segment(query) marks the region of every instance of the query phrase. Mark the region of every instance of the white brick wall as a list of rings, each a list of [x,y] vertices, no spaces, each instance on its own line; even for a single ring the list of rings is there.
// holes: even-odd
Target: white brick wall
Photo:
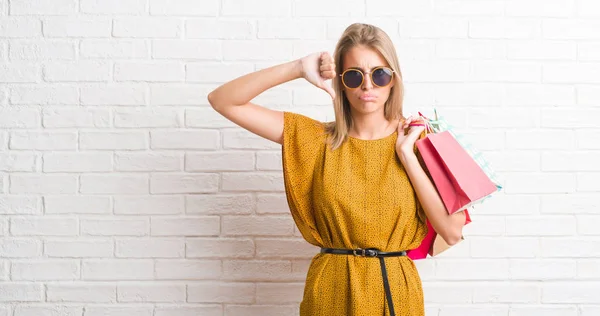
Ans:
[[[397,46],[406,87],[406,113],[437,108],[487,154],[507,189],[477,209],[465,231],[466,240],[435,260],[416,262],[424,283],[427,316],[504,315],[596,316],[600,314],[600,127],[600,6],[597,0],[434,0],[430,1],[330,0],[0,0],[0,316],[170,316],[297,315],[307,269],[317,249],[302,239],[291,218],[283,190],[280,147],[243,130],[216,113],[205,100],[208,92],[229,79],[319,50],[332,50],[343,28],[358,20],[378,25],[388,32]],[[327,95],[299,79],[266,92],[253,100],[268,107],[290,110],[324,120],[333,118]]]

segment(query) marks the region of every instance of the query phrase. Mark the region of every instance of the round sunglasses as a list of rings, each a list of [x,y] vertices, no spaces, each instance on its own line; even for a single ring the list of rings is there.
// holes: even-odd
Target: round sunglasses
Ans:
[[[390,84],[392,80],[394,71],[390,67],[379,67],[373,68],[371,72],[363,73],[361,70],[352,68],[345,70],[342,74],[338,75],[342,78],[342,82],[346,88],[353,89],[357,88],[361,86],[364,80],[364,75],[369,74],[371,78],[371,82],[375,85],[379,87],[384,87]]]

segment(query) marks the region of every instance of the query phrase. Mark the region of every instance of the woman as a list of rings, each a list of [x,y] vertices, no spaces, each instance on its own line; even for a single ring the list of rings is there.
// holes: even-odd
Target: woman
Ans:
[[[347,28],[337,44],[333,58],[327,53],[315,53],[302,58],[245,75],[222,85],[208,95],[209,103],[223,116],[251,132],[282,145],[284,184],[292,216],[305,241],[322,248],[313,258],[307,274],[303,299],[300,305],[300,315],[424,315],[424,302],[421,281],[413,261],[406,255],[406,251],[418,247],[427,233],[426,216],[441,237],[451,246],[461,238],[465,217],[462,213],[448,214],[435,188],[417,158],[414,144],[424,129],[417,118],[402,116],[403,84],[397,56],[392,42],[385,32],[372,25],[356,23]],[[296,78],[303,78],[332,96],[336,118],[334,122],[322,123],[301,114],[271,110],[249,102],[265,90]],[[325,80],[332,79],[332,87],[327,86]]]

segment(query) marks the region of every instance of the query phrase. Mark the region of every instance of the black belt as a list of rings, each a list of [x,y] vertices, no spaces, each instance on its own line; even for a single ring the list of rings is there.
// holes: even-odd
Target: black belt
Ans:
[[[382,273],[382,277],[387,300],[390,313],[391,316],[395,316],[392,298],[385,264],[384,257],[390,257],[405,256],[407,251],[387,252],[383,252],[375,248],[361,249],[363,248],[353,249],[345,249],[325,248],[321,248],[321,253],[339,254],[359,256],[366,257],[378,257],[380,260],[380,264]]]

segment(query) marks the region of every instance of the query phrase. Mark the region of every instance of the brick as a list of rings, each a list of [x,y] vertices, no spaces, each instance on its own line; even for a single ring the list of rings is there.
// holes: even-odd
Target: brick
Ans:
[[[150,105],[188,105],[192,106],[209,105],[207,98],[208,93],[213,90],[203,85],[191,84],[169,84],[166,83],[162,84],[150,84]]]
[[[223,42],[223,60],[229,61],[242,60],[254,61],[259,60],[289,60],[292,56],[292,43],[288,41],[283,41],[272,39],[262,39],[258,40],[229,40]]]
[[[529,41],[507,41],[507,55],[508,59],[527,60],[575,60],[577,56],[577,48],[576,43],[574,43],[563,41],[554,41],[533,40]]]
[[[379,1],[371,0],[366,0],[366,16],[404,16],[425,15],[433,13],[433,4],[428,2],[422,3],[402,2],[398,2],[390,0]]]
[[[274,194],[268,193],[257,193],[257,199],[256,214],[289,214],[290,211],[289,208],[286,195],[283,193]]]
[[[575,8],[572,1],[568,0],[557,0],[551,1],[531,0],[524,2],[520,2],[513,0],[511,0],[506,3],[506,15],[510,16],[523,17],[570,17],[574,14]]]
[[[440,316],[455,316],[459,315],[464,316],[487,315],[492,316],[504,316],[508,315],[509,311],[509,306],[500,306],[473,304],[465,306],[458,306],[446,305],[441,307],[439,313]]]
[[[577,86],[577,92],[576,97],[578,105],[591,106],[596,106],[595,100],[600,96],[600,88],[592,86]],[[598,131],[586,131],[586,134],[594,135],[598,133]],[[582,131],[576,131],[577,134],[583,134]],[[599,146],[598,144],[596,141],[596,145]]]
[[[145,306],[137,305],[133,304],[133,306],[121,306],[123,305],[115,306],[94,306],[90,305],[85,307],[86,316],[153,316],[153,306]]]
[[[179,111],[172,109],[159,109],[153,108],[151,109],[141,108],[135,109],[118,109],[114,115],[114,123],[115,127],[124,128],[150,128],[152,127],[156,128],[179,127],[183,125],[181,122]]]
[[[34,83],[40,79],[41,75],[41,69],[39,65],[32,64],[28,63],[10,63],[10,67],[8,63],[3,63],[3,65],[0,65],[0,83]]]
[[[550,280],[556,280],[571,279],[576,276],[576,262],[573,260],[559,260],[537,259],[512,259],[510,262],[510,280],[539,280],[543,281]]]
[[[203,282],[201,283],[188,285],[188,302],[201,303],[230,303],[249,304],[254,303],[254,301],[256,290],[254,284],[250,283],[218,282]]]
[[[252,239],[244,238],[209,238],[204,237],[200,238],[186,238],[186,258],[251,258],[254,256],[254,243]]]
[[[120,259],[116,260],[112,259],[106,260],[107,259],[98,260],[86,259],[82,261],[82,279],[86,281],[110,281],[133,280],[150,280],[154,279],[154,264],[153,260],[137,259],[132,260],[128,259]]]
[[[31,316],[35,315],[54,316],[83,316],[83,307],[79,306],[70,306],[53,304],[51,305],[34,305],[36,306],[18,305],[16,306],[14,316]]]
[[[535,151],[517,150],[506,150],[499,152],[486,152],[485,157],[496,172],[517,172],[521,171],[526,172],[534,172],[541,171],[541,160],[540,153]]]
[[[165,175],[157,174],[153,175],[150,180],[150,190],[152,194],[192,193],[209,193],[218,191],[220,180],[220,176],[215,173],[208,173],[206,174],[169,174]]]
[[[241,216],[230,215],[222,217],[222,235],[247,235],[249,234],[257,236],[288,236],[292,234],[294,224],[292,218],[289,216]]]
[[[124,106],[135,106],[146,105],[147,101],[146,94],[146,87],[138,84],[126,84],[121,83],[117,84],[100,84],[86,85],[81,87],[81,105],[108,105],[113,106],[117,105]]]
[[[218,236],[220,231],[220,218],[217,216],[204,216],[202,217],[168,218],[169,217],[153,217],[151,220],[151,236]]]
[[[600,38],[598,34],[600,34],[600,21],[593,19],[544,19],[542,22],[542,30],[543,38],[548,39],[583,40],[591,40]]]
[[[533,62],[525,61],[474,61],[473,68],[472,80],[478,81],[495,82],[528,83],[532,83],[539,82],[540,78],[542,75],[542,65]]]
[[[139,215],[167,215],[182,214],[184,211],[184,199],[180,196],[151,196],[146,195],[142,196],[116,196],[114,199],[114,214]]]
[[[179,302],[185,302],[186,296],[186,286],[183,284],[119,284],[117,287],[117,296],[119,302],[172,302],[170,303]]]
[[[258,21],[257,38],[262,39],[325,39],[325,21],[321,21],[309,19],[286,19],[278,18],[276,19],[271,19],[262,21]]]
[[[183,316],[194,316],[198,315],[209,316],[223,316],[222,306],[221,304],[217,305],[209,305],[203,304],[200,306],[187,306],[191,304],[186,304],[186,306],[157,306],[155,309],[155,316],[170,316],[174,315]]]
[[[471,256],[475,258],[531,258],[535,257],[540,253],[540,249],[538,239],[533,237],[506,237],[501,239],[494,237],[470,237],[470,246]]]
[[[38,109],[18,108],[7,108],[1,109],[0,107],[0,128],[14,129],[27,128],[35,128],[40,126],[41,118],[40,113]]]
[[[77,61],[75,62],[56,62],[45,64],[44,69],[44,80],[51,82],[107,82],[110,78],[110,64],[106,62],[88,61]]]
[[[473,303],[520,303],[527,304],[538,303],[540,295],[540,287],[533,284],[507,284],[498,283],[494,284],[491,284],[474,289],[473,296]]]
[[[541,216],[527,217],[521,216],[517,218],[506,218],[506,236],[571,236],[576,234],[576,221],[575,217],[569,216],[549,216],[539,217]]]
[[[80,43],[80,55],[82,58],[93,59],[145,59],[149,57],[149,45],[145,40],[131,39],[82,39]],[[121,8],[124,1],[108,0],[110,1],[93,0],[100,5],[109,2],[116,8]],[[143,3],[145,0],[132,0]]]
[[[96,128],[109,127],[110,125],[110,109],[71,108],[44,108],[42,114],[43,126],[47,128],[91,128],[98,127]]]
[[[183,168],[183,159],[184,161],[183,153],[151,153],[119,153],[115,154],[115,171],[146,171],[150,172],[163,171],[181,171]]]
[[[111,210],[110,197],[104,196],[90,196],[81,195],[77,196],[43,196],[44,212],[46,214],[110,214]]]
[[[12,235],[17,236],[73,236],[77,235],[79,231],[78,222],[77,218],[59,218],[47,217],[12,217],[10,224],[10,231]]]
[[[42,24],[38,17],[3,17],[0,21],[0,37],[13,38],[21,38],[38,37],[42,35]]]
[[[508,130],[506,133],[507,148],[511,149],[528,150],[554,150],[559,149],[561,150],[574,148],[575,144],[575,136],[574,132],[570,131],[553,130],[545,128],[544,129],[512,131]],[[523,136],[527,134],[527,138]],[[541,155],[537,151],[536,154]]]
[[[576,183],[575,175],[562,173],[547,173],[519,173],[511,174],[506,176],[506,192],[509,194],[552,193],[558,194],[563,193],[571,193],[575,191]]]
[[[596,180],[600,174],[599,172],[584,172],[586,173],[581,173],[577,175],[577,192],[596,192],[600,191],[600,183]]]
[[[249,214],[253,212],[255,203],[251,194],[239,193],[241,194],[210,194],[188,195],[186,197],[186,214],[193,214],[216,215],[236,214],[238,215]]]
[[[242,0],[223,0],[221,6],[221,14],[225,16],[251,16],[272,17],[276,16],[278,17],[291,16],[291,0],[259,0],[251,4]]]
[[[98,131],[84,132],[80,132],[79,143],[80,149],[93,150],[143,150],[148,148],[148,137],[147,133],[141,131],[121,132],[102,132]]]
[[[109,37],[111,34],[111,21],[109,18],[99,17],[86,17],[70,16],[68,17],[46,17],[43,21],[43,30],[44,36],[53,38],[62,37]]]
[[[201,280],[218,278],[221,274],[221,260],[189,260],[156,260],[156,275],[157,279],[176,280]]]
[[[541,255],[546,258],[578,258],[597,257],[600,252],[600,238],[584,237],[557,237],[555,238],[541,238]],[[560,252],[556,250],[560,248]]]
[[[211,19],[203,18],[201,19],[186,19],[185,24],[185,31],[186,38],[193,39],[250,39],[254,38],[255,34],[253,22],[249,21],[232,19]],[[250,65],[245,65],[249,67]]]
[[[150,82],[182,82],[185,78],[185,69],[183,64],[179,63],[166,61],[164,62],[148,62],[144,61],[132,62],[124,62],[116,62],[114,69],[114,77],[115,81]]]
[[[38,84],[35,86],[14,86],[10,88],[10,103],[17,105],[75,105],[79,103],[79,94],[77,86],[63,85],[48,85]]]
[[[535,19],[504,17],[477,17],[469,20],[469,38],[475,38],[498,39],[528,39],[539,38],[542,33],[542,28],[540,25],[539,20]],[[546,32],[544,28],[544,34]]]
[[[0,154],[0,171],[9,172],[32,172],[36,170],[36,155],[28,153],[10,153],[6,154]]]
[[[36,174],[10,174],[10,193],[17,194],[75,194],[77,191],[77,175],[48,175],[44,174],[40,175]]]
[[[226,152],[192,153],[187,153],[185,159],[186,163],[185,168],[186,171],[212,171],[216,172],[219,171],[249,171],[254,170],[255,160],[253,152],[236,152],[228,151]]]
[[[548,63],[543,65],[543,72],[542,81],[546,83],[569,83],[567,84],[577,83],[596,84],[600,83],[600,79],[595,75],[600,69],[600,64],[596,63],[584,63],[582,64],[574,62],[557,62],[555,63]],[[557,111],[561,109],[553,109]]]
[[[242,172],[238,173],[224,173],[222,176],[222,191],[247,191],[251,190],[256,191],[284,191],[283,176],[280,172],[278,173],[265,172],[259,173],[245,173]]]
[[[364,1],[360,0],[352,0],[348,1],[340,0],[329,1],[325,2],[317,0],[308,0],[306,1],[292,3],[294,17],[323,17],[327,16],[336,17],[343,17],[352,16],[361,17],[365,15],[366,11],[366,5]],[[314,8],[320,8],[317,10]]]
[[[157,130],[150,131],[151,149],[194,149],[205,150],[218,149],[220,144],[220,136],[218,130],[171,130],[167,131]]]
[[[596,61],[600,60],[600,57],[598,57],[598,52],[600,49],[600,43],[594,42],[578,42],[577,45],[577,59],[583,61]],[[584,89],[587,87],[583,87]],[[594,87],[589,87],[592,88]]]
[[[559,316],[579,316],[577,308],[573,306],[551,306],[536,305],[532,306],[510,306],[510,316],[517,316],[536,315]]]
[[[282,170],[282,161],[281,152],[256,152],[256,170],[275,171]]]
[[[112,171],[112,154],[108,153],[45,153],[43,156],[43,172],[107,172]]]
[[[445,17],[428,18],[421,17],[417,18],[407,18],[399,21],[399,31],[402,37],[409,38],[467,38],[469,30],[468,20],[463,18]]]
[[[223,131],[223,145],[225,149],[255,149],[260,150],[267,149],[280,149],[281,145],[277,143],[261,137],[246,130],[241,130],[238,129],[234,130],[227,130]]]
[[[149,189],[148,175],[127,175],[113,174],[103,175],[85,174],[80,176],[80,193],[87,194],[147,194]]]
[[[117,240],[116,243],[116,256],[122,258],[174,258],[183,257],[185,252],[185,244],[183,240],[184,239],[154,238],[149,239],[143,238],[136,239],[132,238]]]
[[[237,125],[219,113],[215,111],[211,106],[206,108],[190,109],[185,110],[185,127],[202,128],[220,128],[237,127]]]
[[[220,1],[216,0],[211,0],[200,2],[192,0],[177,0],[173,1],[167,0],[150,0],[150,14],[153,15],[182,16],[212,16],[216,17],[219,13],[220,7]]]
[[[584,278],[597,279],[599,274],[599,272],[597,268],[600,263],[600,260],[596,259],[580,259],[578,260],[577,261],[577,278]]]
[[[190,39],[182,40],[168,40],[154,40],[152,46],[152,57],[155,59],[186,59],[209,60],[220,60],[222,55],[221,48],[221,43],[215,40],[194,40]]]
[[[59,0],[55,1],[45,0],[22,0],[18,1],[10,2],[10,15],[68,15],[77,13],[78,5],[77,1],[73,0]]]
[[[529,84],[514,83],[514,84],[505,84],[505,94],[503,97],[503,103],[508,106],[554,106],[559,105],[564,106],[575,105],[576,99],[574,87],[570,85],[552,84],[537,84],[533,83]]]
[[[76,302],[103,303],[116,302],[116,289],[115,285],[107,284],[94,284],[87,283],[83,284],[46,284],[46,294],[48,302]]]
[[[476,1],[472,2],[453,1],[435,2],[435,12],[440,15],[459,16],[500,16],[504,15],[504,3],[501,1],[488,1],[484,3]]]
[[[42,200],[38,197],[31,197],[9,196],[0,196],[0,214],[13,215],[40,215],[42,211],[40,200]]]
[[[579,215],[588,214],[600,214],[600,203],[598,200],[598,194],[575,193],[577,194],[558,194],[541,196],[541,212],[545,214],[575,214]]]
[[[260,315],[264,316],[287,315],[296,315],[299,309],[295,306],[275,305],[226,305],[225,310],[225,316],[230,316],[244,314],[250,316]]]
[[[570,129],[583,128],[596,128],[597,126],[598,119],[600,119],[600,109],[582,109],[578,111],[578,115],[572,115],[572,109],[560,108],[554,109],[546,109],[541,112],[541,126],[551,128],[566,128]]]
[[[508,278],[509,274],[509,263],[507,260],[497,259],[472,259],[467,261],[458,259],[460,260],[450,260],[438,265],[435,270],[435,279],[438,280],[471,281],[480,280],[504,280]],[[482,265],[486,267],[485,269],[481,269]]]
[[[182,32],[182,20],[174,18],[150,17],[129,17],[127,18],[116,18],[113,22],[113,36],[119,38],[179,38]]]
[[[223,260],[223,272],[222,279],[226,280],[245,281],[258,281],[262,282],[267,281],[282,281],[289,277],[291,270],[291,265],[290,261],[285,260]]]
[[[600,311],[600,307],[596,306],[591,306],[583,306],[580,308],[581,312],[582,313],[578,316],[590,316],[597,315]]]
[[[256,258],[305,258],[313,256],[320,250],[313,245],[308,243],[303,239],[296,238],[292,239],[288,238],[285,239],[281,238],[256,238]]]
[[[541,303],[552,304],[557,303],[580,304],[596,304],[600,303],[600,298],[596,294],[600,288],[600,282],[587,282],[583,283],[569,282],[564,282],[546,283],[541,286],[542,293],[541,298]],[[570,290],[565,291],[565,287]]]
[[[483,72],[488,71],[502,72],[502,67],[498,66],[494,69],[494,65],[499,64],[499,62],[485,64],[483,61],[474,61],[470,63],[463,61],[451,61],[453,62],[439,61],[435,62],[431,61],[415,61],[403,66],[403,76],[409,75],[413,82],[421,83],[425,82],[429,83],[442,81],[454,83],[467,81],[488,80],[483,78],[486,74]],[[524,74],[528,69],[523,67],[517,71]],[[506,77],[511,74],[505,73]]]
[[[100,258],[113,257],[114,249],[114,243],[111,239],[87,238],[80,238],[82,239],[60,240],[44,240],[44,253],[49,257],[72,258]]]
[[[302,283],[257,283],[256,288],[256,303],[261,304],[270,304],[293,303],[299,303],[302,301],[305,285]]]
[[[0,284],[0,302],[40,302],[44,300],[44,292],[42,284],[40,283],[10,282],[4,282]]]
[[[146,12],[146,0],[80,0],[80,9],[82,13],[91,14],[123,15],[128,14],[141,14]]]
[[[72,280],[78,280],[80,273],[78,261],[62,260],[58,260],[46,260],[24,261],[13,261],[11,265],[11,272],[12,280],[23,281],[49,281]]]
[[[5,258],[24,258],[39,257],[42,253],[42,245],[40,241],[35,239],[19,238],[2,238],[0,241],[0,257]]]
[[[37,41],[27,41],[12,41],[10,44],[9,56],[11,60],[71,60],[75,59],[75,44],[70,42],[56,41],[39,42]]]
[[[558,151],[553,151],[552,153],[548,152],[542,153],[542,171],[600,171],[600,167],[595,163],[600,157],[600,151],[580,151],[576,152]]]
[[[119,219],[80,219],[80,225],[81,235],[94,236],[147,236],[150,232],[150,227],[149,220],[144,218],[125,218],[119,217]]]

